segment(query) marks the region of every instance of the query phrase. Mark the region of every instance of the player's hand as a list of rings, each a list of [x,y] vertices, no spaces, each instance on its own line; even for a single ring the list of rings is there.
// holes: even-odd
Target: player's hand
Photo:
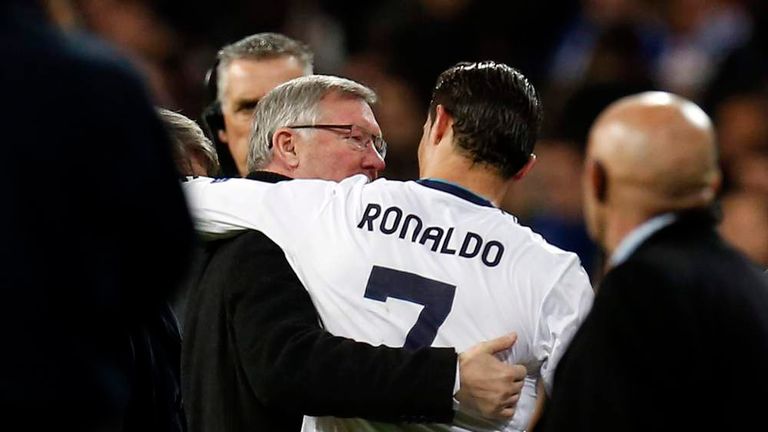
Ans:
[[[506,420],[510,419],[514,414],[527,371],[523,365],[509,365],[496,358],[493,354],[508,349],[513,346],[517,339],[517,334],[512,334],[478,344],[459,354],[460,378],[460,389],[455,396],[463,408],[468,408],[489,419]]]

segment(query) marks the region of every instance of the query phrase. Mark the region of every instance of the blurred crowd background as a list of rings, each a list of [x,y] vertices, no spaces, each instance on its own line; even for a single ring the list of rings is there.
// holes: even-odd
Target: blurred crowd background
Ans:
[[[586,268],[595,273],[601,259],[587,237],[582,221],[580,182],[582,157],[590,124],[600,110],[619,97],[645,90],[667,90],[697,101],[716,122],[725,179],[721,202],[724,218],[721,229],[728,240],[768,268],[768,27],[768,2],[761,0],[322,0],[47,0],[56,22],[68,31],[92,33],[114,44],[134,61],[149,82],[156,104],[199,120],[203,107],[212,100],[202,83],[218,49],[247,35],[267,31],[280,32],[307,43],[315,51],[315,72],[344,76],[371,86],[381,97],[375,112],[390,148],[384,177],[395,179],[415,179],[418,175],[416,153],[432,84],[439,72],[461,60],[497,60],[518,68],[532,80],[543,96],[546,124],[537,147],[538,165],[509,195],[504,207],[553,243],[579,254]]]

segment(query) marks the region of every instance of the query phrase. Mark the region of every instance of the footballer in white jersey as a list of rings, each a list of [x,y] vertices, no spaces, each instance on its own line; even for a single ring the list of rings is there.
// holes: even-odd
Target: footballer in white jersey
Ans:
[[[589,280],[576,255],[556,248],[486,200],[459,186],[437,180],[400,182],[381,179],[368,184],[368,178],[358,175],[338,183],[319,180],[296,180],[274,184],[242,179],[215,180],[199,177],[183,184],[198,231],[212,235],[225,235],[241,229],[256,229],[267,235],[283,249],[287,259],[310,294],[325,327],[330,333],[377,345],[411,348],[427,346],[454,347],[460,352],[481,341],[492,339],[514,331],[519,341],[504,355],[506,361],[525,365],[529,371],[514,418],[506,422],[492,422],[458,409],[453,424],[388,424],[356,419],[326,417],[305,419],[304,430],[335,431],[440,431],[520,431],[526,428],[534,409],[538,379],[549,392],[558,360],[592,304],[593,293]]]

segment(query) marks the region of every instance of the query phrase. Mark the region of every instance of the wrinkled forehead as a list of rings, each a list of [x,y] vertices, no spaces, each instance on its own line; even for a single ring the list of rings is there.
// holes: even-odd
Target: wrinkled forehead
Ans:
[[[276,56],[258,59],[246,58],[234,59],[224,66],[224,70],[220,74],[218,80],[218,89],[220,100],[228,98],[260,99],[273,88],[285,82],[305,75],[305,71],[299,60],[291,56]]]
[[[317,123],[343,124],[351,124],[360,127],[373,134],[380,135],[381,129],[376,118],[371,106],[367,103],[365,99],[358,95],[334,91],[327,94],[323,97],[318,105],[317,119]]]

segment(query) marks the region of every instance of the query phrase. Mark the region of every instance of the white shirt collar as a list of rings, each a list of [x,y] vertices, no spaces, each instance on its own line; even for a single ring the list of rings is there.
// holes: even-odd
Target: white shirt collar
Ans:
[[[609,263],[610,267],[615,267],[627,260],[630,255],[648,238],[653,234],[661,229],[674,222],[678,217],[672,213],[665,213],[648,220],[630,232],[620,243],[611,256]]]

